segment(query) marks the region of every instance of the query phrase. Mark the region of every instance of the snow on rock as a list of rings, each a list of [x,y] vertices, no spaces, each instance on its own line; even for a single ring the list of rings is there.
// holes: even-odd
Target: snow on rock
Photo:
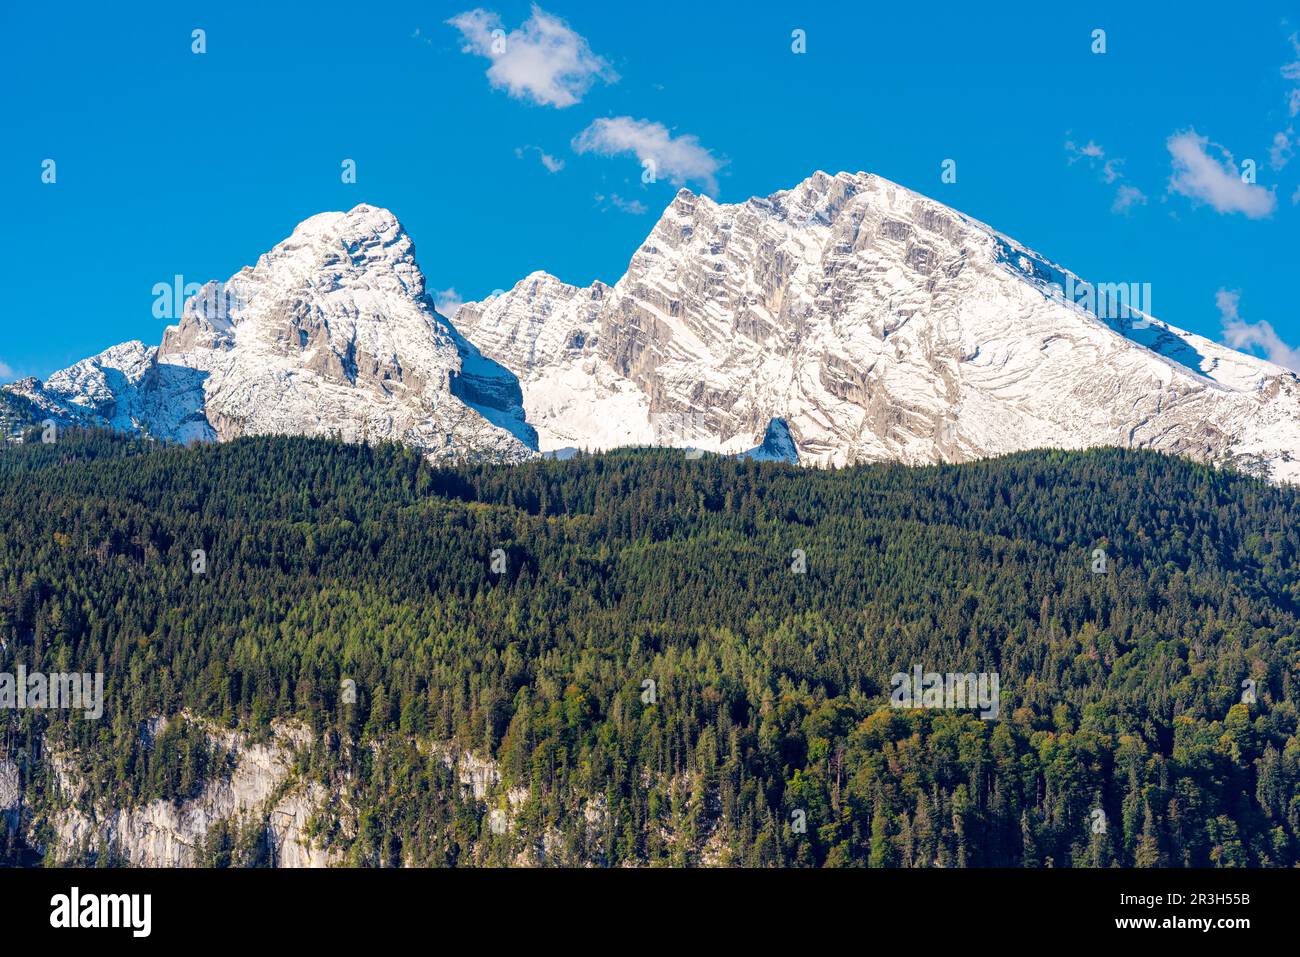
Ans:
[[[1150,317],[1138,324],[1099,317],[1060,293],[1079,277],[985,225],[876,175],[818,172],[794,188],[729,206],[681,189],[615,284],[577,287],[536,271],[502,294],[460,307],[454,325],[435,311],[409,237],[389,211],[370,206],[309,217],[291,236],[226,282],[203,286],[156,349],[135,342],[117,346],[40,382],[32,378],[0,388],[0,426],[11,432],[23,417],[102,425],[181,442],[273,433],[399,440],[435,458],[476,458],[511,462],[562,450],[657,444],[754,455],[769,445],[771,423],[779,419],[791,445],[777,457],[813,466],[891,460],[915,464],[963,460],[1038,447],[1078,448],[1105,445],[1150,448],[1217,463],[1235,462],[1276,480],[1300,481],[1300,380],[1291,372]]]
[[[255,434],[337,435],[347,440],[398,440],[435,457],[477,457],[514,462],[535,455],[520,407],[510,408],[512,375],[480,355],[432,308],[409,236],[389,211],[361,204],[347,213],[321,213],[301,223],[290,237],[224,283],[209,283],[186,303],[179,323],[167,329],[157,350],[133,341],[55,374],[44,384],[26,381],[21,394],[42,414],[67,422],[102,425],[177,441],[220,440]],[[467,356],[475,366],[472,386],[487,398],[470,404],[456,384]]]
[[[1300,381],[1287,370],[1153,319],[1142,326],[1099,318],[1059,293],[1070,273],[979,222],[873,174],[817,173],[794,188],[729,206],[681,189],[614,286],[572,287],[542,272],[531,275],[503,295],[460,307],[456,324],[485,354],[513,371],[522,382],[525,408],[544,449],[654,443],[738,453],[762,443],[773,418],[787,425],[800,462],[830,466],[892,459],[914,464],[957,461],[1038,447],[1126,446],[1152,448],[1214,462],[1237,461],[1280,480],[1300,481]]]

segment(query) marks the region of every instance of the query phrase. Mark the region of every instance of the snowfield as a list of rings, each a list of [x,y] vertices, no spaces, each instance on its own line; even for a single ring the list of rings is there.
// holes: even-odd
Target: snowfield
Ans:
[[[654,444],[829,465],[888,460],[918,463],[958,461],[1038,447],[1141,446],[1217,463],[1235,462],[1278,481],[1300,481],[1300,381],[1288,370],[1143,315],[1139,321],[1101,317],[1060,293],[1084,280],[982,223],[873,174],[816,173],[794,188],[729,206],[681,189],[615,284],[579,288],[537,271],[503,294],[461,307],[453,324],[434,310],[411,240],[390,211],[368,206],[314,216],[231,280],[239,295],[196,294],[156,348],[130,341],[39,381],[30,378],[4,388],[35,422],[49,417],[185,442],[274,433],[400,440],[432,457],[520,461],[550,451]]]

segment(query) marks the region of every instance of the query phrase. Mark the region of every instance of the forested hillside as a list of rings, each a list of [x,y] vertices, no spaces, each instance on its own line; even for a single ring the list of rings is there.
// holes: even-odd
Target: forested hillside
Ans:
[[[67,711],[0,711],[0,756],[18,769],[22,806],[6,816],[5,861],[67,859],[50,842],[49,817],[68,801],[50,773],[50,748],[81,754],[91,777],[86,801],[121,807],[192,797],[226,762],[185,720],[157,740],[143,733],[151,718],[182,716],[263,735],[279,717],[303,721],[314,732],[295,772],[332,790],[312,826],[317,839],[359,866],[505,864],[540,846],[547,861],[569,864],[968,866],[1289,866],[1300,862],[1300,575],[1297,491],[1157,454],[1107,450],[1027,453],[959,466],[912,468],[884,464],[829,472],[658,449],[526,464],[435,469],[408,449],[265,437],[188,449],[67,431],[53,445],[29,444],[0,451],[0,670],[104,671],[105,713],[97,722]],[[924,670],[997,673],[1002,704],[994,721],[968,710],[890,708],[891,674]],[[441,747],[495,761],[503,780],[479,800],[435,757]],[[254,834],[215,828],[204,850],[206,864],[261,863]],[[78,863],[113,863],[111,846],[77,853]],[[492,808],[509,808],[509,828],[489,827]],[[1095,548],[1106,551],[1106,574],[1093,573]]]

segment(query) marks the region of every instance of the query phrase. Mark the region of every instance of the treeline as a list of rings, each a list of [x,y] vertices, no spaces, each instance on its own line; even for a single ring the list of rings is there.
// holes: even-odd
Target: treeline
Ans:
[[[314,826],[356,865],[507,863],[528,847],[559,863],[932,866],[1290,866],[1300,862],[1300,619],[1300,498],[1295,490],[1157,454],[1108,450],[1028,453],[958,466],[919,468],[885,465],[826,471],[645,449],[509,467],[434,468],[408,449],[265,437],[185,450],[69,430],[54,444],[10,447],[0,457],[0,670],[104,671],[105,715],[98,723],[60,712],[0,712],[0,753],[21,768],[24,825],[10,831],[9,861],[38,848],[60,796],[42,756],[42,738],[89,755],[90,798],[126,805],[189,797],[230,763],[182,723],[161,743],[143,732],[153,717],[186,713],[261,734],[276,717],[300,719],[317,733],[299,772],[346,792],[359,817],[350,830],[327,807]],[[1002,700],[995,721],[969,711],[891,709],[890,677],[919,665],[926,671],[996,673]],[[485,802],[473,800],[429,749],[429,741],[496,760],[504,780]],[[267,863],[256,834],[213,833],[207,862]],[[487,818],[515,790],[509,833],[493,833]],[[1105,551],[1106,574],[1094,573],[1094,550]]]

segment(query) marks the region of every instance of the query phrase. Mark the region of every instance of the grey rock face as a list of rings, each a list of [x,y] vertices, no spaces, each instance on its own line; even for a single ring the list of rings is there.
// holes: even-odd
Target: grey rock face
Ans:
[[[46,751],[52,774],[68,804],[50,816],[50,836],[55,859],[66,860],[82,850],[107,847],[133,867],[189,867],[199,865],[205,842],[214,827],[223,823],[232,830],[261,826],[276,867],[323,867],[338,863],[340,855],[323,847],[310,836],[310,820],[325,802],[340,799],[318,783],[297,780],[293,769],[299,751],[310,744],[310,732],[300,725],[277,723],[269,740],[255,743],[238,734],[202,723],[212,742],[235,759],[230,777],[209,780],[198,796],[184,801],[158,800],[134,807],[93,806],[84,798],[85,772],[80,756],[53,749]]]
[[[920,463],[956,461],[1038,447],[1128,446],[1153,448],[1210,461],[1252,462],[1275,479],[1300,480],[1300,384],[1293,373],[1143,315],[1114,320],[1065,296],[1063,287],[1082,280],[979,222],[872,174],[816,174],[795,188],[730,206],[681,190],[615,284],[578,288],[536,272],[505,294],[461,307],[456,322],[466,337],[520,378],[528,420],[537,428],[541,449],[663,443],[737,453],[761,444],[771,419],[784,420],[803,464],[837,464],[884,460]]]
[[[5,390],[26,401],[30,417],[48,416],[61,422],[98,425],[175,441],[220,440],[255,434],[337,435],[348,440],[396,440],[420,449],[433,458],[481,458],[511,462],[532,457],[534,440],[517,405],[518,388],[509,372],[481,356],[431,307],[410,238],[389,211],[362,205],[347,213],[324,213],[304,221],[287,239],[225,283],[209,283],[186,302],[180,322],[166,330],[157,349],[127,342],[39,382],[12,385]],[[457,379],[468,381],[468,389],[453,388]]]
[[[726,206],[682,189],[636,252],[619,282],[579,288],[537,271],[503,294],[461,307],[453,325],[433,309],[410,239],[389,211],[367,206],[311,217],[256,263],[192,296],[158,348],[126,342],[40,382],[28,379],[0,389],[0,427],[45,419],[112,427],[178,441],[224,439],[253,434],[307,434],[402,441],[434,457],[520,461],[543,451],[642,444],[680,446],[736,454],[764,448],[773,419],[784,423],[791,447],[780,455],[810,466],[893,460],[916,464],[962,460],[1038,447],[1138,446],[1248,467],[1275,480],[1300,481],[1300,380],[1290,371],[1176,328],[1148,314],[1116,319],[1081,305],[1062,291],[1083,280],[984,224],[872,174],[817,173],[792,189]]]

